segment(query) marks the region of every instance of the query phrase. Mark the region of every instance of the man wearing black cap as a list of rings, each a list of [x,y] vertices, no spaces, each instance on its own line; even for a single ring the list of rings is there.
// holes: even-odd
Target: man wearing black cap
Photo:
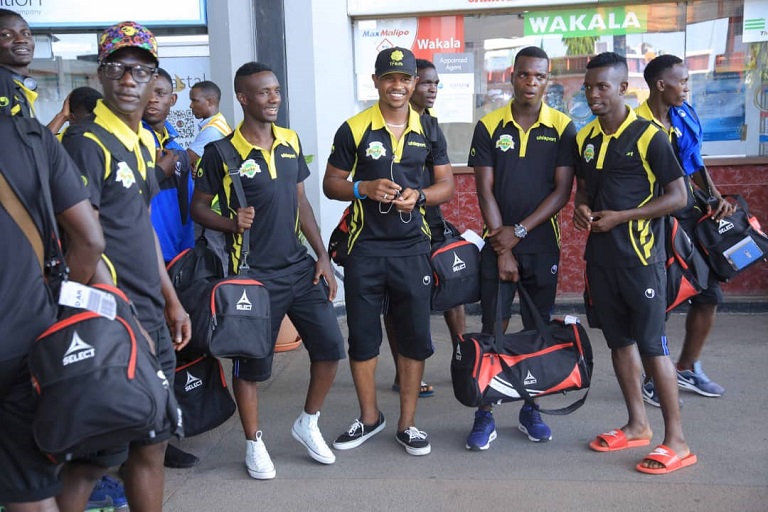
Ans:
[[[350,364],[361,409],[360,417],[334,443],[334,448],[342,450],[357,447],[386,426],[376,398],[375,373],[382,337],[380,319],[384,297],[390,297],[389,309],[394,321],[398,343],[398,372],[400,376],[400,415],[395,439],[412,455],[427,455],[431,449],[426,433],[415,427],[415,413],[425,361],[433,352],[429,325],[431,280],[429,227],[424,219],[424,208],[449,201],[454,189],[452,173],[443,136],[438,136],[440,128],[425,117],[424,122],[408,103],[417,82],[416,60],[411,50],[395,47],[381,51],[377,56],[373,80],[380,99],[375,105],[346,121],[336,133],[323,184],[325,194],[333,200],[352,201],[348,259],[345,266],[345,282]],[[429,154],[434,162],[434,184],[422,189],[426,161]]]
[[[100,219],[106,242],[101,268],[127,295],[135,305],[140,322],[153,341],[160,365],[172,388],[175,364],[174,350],[180,350],[189,340],[191,328],[188,316],[181,305],[166,272],[159,244],[151,223],[149,203],[159,189],[155,173],[155,146],[152,134],[141,126],[141,120],[157,77],[157,45],[154,35],[144,27],[133,22],[124,22],[106,29],[99,40],[99,79],[104,92],[104,100],[99,100],[94,110],[95,120],[68,128],[62,142],[79,167],[90,194],[90,200]],[[171,435],[170,429],[161,432],[150,442],[135,442],[67,465],[62,476],[64,482],[76,483],[58,498],[61,510],[82,511],[95,481],[104,469],[125,463],[125,488],[130,509],[161,512],[164,478],[163,460],[167,442]]]

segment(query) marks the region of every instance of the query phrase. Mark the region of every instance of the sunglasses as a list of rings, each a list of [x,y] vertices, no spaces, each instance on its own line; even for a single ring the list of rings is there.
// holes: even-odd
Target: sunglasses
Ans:
[[[150,81],[153,76],[157,73],[157,67],[151,67],[142,65],[128,66],[118,62],[108,62],[101,65],[105,77],[112,80],[118,80],[122,79],[126,72],[129,72],[134,80],[139,83],[146,83]]]

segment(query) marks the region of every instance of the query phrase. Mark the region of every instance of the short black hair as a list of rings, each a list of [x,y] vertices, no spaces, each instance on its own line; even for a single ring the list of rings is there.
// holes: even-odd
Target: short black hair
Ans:
[[[628,68],[626,58],[614,52],[603,52],[589,60],[586,69],[591,69],[607,67],[622,68],[625,73],[628,72]]]
[[[175,83],[173,78],[171,76],[165,69],[158,67],[157,70],[158,75],[163,78],[167,80],[171,86],[172,90],[175,86]]]
[[[26,20],[17,12],[9,9],[1,8],[0,9],[0,19],[11,17],[16,17],[21,19],[26,22]]]
[[[664,54],[653,59],[647,64],[643,74],[645,80],[649,87],[649,88],[653,88],[656,81],[660,79],[662,74],[667,70],[679,64],[683,64],[683,60],[675,55],[669,54]]]
[[[241,92],[239,86],[242,78],[262,72],[273,72],[271,67],[263,63],[253,61],[243,64],[236,72],[234,82],[234,88],[235,92]]]
[[[102,94],[97,90],[91,87],[83,86],[72,90],[69,96],[69,106],[71,111],[81,109],[91,114],[95,108],[98,99],[102,99]]]
[[[417,71],[424,69],[435,69],[435,65],[430,61],[426,59],[416,59],[416,63]]]
[[[534,46],[529,46],[520,50],[516,55],[514,59],[513,66],[517,64],[518,59],[521,57],[527,57],[543,59],[547,60],[549,63],[549,57],[547,53],[542,49],[538,47]]]
[[[192,85],[191,89],[199,89],[207,96],[214,96],[216,103],[219,103],[221,99],[221,90],[218,85],[211,81],[206,80],[199,82]]]

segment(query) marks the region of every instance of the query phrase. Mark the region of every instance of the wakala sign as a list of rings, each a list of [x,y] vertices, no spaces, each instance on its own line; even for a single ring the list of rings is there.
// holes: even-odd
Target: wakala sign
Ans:
[[[528,13],[525,17],[524,30],[525,36],[539,36],[548,35],[568,37],[597,36],[608,35],[622,35],[632,33],[642,33],[647,31],[647,9],[643,6],[628,8],[621,7]]]

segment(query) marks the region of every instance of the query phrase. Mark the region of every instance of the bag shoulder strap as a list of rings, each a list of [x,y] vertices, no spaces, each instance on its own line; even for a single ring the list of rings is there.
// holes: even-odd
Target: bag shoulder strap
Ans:
[[[5,209],[27,238],[33,249],[42,273],[44,270],[44,254],[42,238],[38,229],[30,215],[6,180],[3,174],[0,172],[0,202]]]
[[[102,126],[92,121],[86,126],[85,131],[90,132],[98,138],[99,140],[115,159],[128,162],[136,158],[135,154],[127,149],[117,137]],[[151,200],[149,196],[149,187],[147,179],[142,176],[134,166],[129,166],[143,192],[144,199],[148,206]],[[144,145],[139,144],[144,161],[148,162],[152,160],[152,156]]]
[[[247,207],[247,203],[246,198],[240,177],[239,169],[243,161],[230,141],[231,137],[226,137],[212,143],[222,160],[227,166],[229,175],[233,185],[238,202],[241,207]],[[250,229],[245,229],[242,235],[242,243],[239,268],[238,273],[243,275],[248,268],[247,257],[249,252],[250,236]]]

